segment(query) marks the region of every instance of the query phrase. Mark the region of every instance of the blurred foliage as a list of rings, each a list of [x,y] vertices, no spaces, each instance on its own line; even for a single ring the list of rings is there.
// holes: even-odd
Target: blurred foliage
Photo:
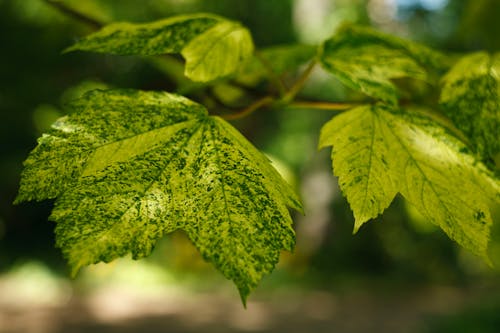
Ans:
[[[396,284],[420,284],[431,283],[468,285],[480,279],[499,279],[500,272],[500,225],[495,224],[492,239],[491,254],[497,268],[488,268],[450,242],[443,233],[431,225],[400,199],[396,200],[383,216],[369,223],[353,236],[353,216],[344,198],[339,194],[335,179],[331,175],[327,151],[318,153],[316,149],[320,126],[333,114],[297,109],[289,109],[279,112],[272,110],[259,112],[235,123],[249,139],[292,171],[305,199],[306,217],[297,216],[298,244],[294,255],[284,255],[281,266],[289,278],[329,288],[339,282],[351,284],[361,279],[383,279]],[[156,62],[138,57],[122,57],[77,53],[61,55],[61,50],[96,28],[40,0],[0,0],[0,94],[0,257],[0,271],[4,271],[23,261],[38,260],[65,274],[66,267],[59,250],[54,248],[53,223],[47,221],[52,202],[30,203],[15,206],[11,205],[17,190],[22,162],[36,143],[35,138],[62,112],[60,105],[90,89],[109,86],[172,91],[179,87],[178,68],[166,62]],[[242,22],[252,31],[257,47],[296,42],[317,42],[330,35],[334,28],[344,20],[373,25],[383,30],[419,40],[444,50],[458,53],[481,49],[500,50],[498,14],[500,4],[499,0],[449,0],[444,7],[434,10],[423,7],[420,1],[399,1],[405,5],[396,6],[396,1],[370,0],[279,0],[151,0],[138,2],[134,0],[63,0],[69,7],[97,22],[125,21],[144,22],[175,14],[199,11],[213,12]],[[170,269],[204,272],[211,272],[182,235],[173,235],[159,245],[150,260]],[[319,69],[305,88],[304,97],[319,100],[353,100],[357,97]],[[204,89],[186,85],[190,97],[204,102]],[[245,104],[247,100],[237,91],[232,91],[235,100]],[[274,274],[275,278],[283,278],[281,271]],[[218,93],[227,91],[227,87],[221,86]]]
[[[482,300],[466,307],[457,313],[452,315],[429,318],[427,324],[428,328],[423,331],[426,333],[473,333],[477,332],[486,333],[497,333],[500,326],[500,315],[499,317],[500,308],[499,295],[495,294],[496,295],[488,295]]]

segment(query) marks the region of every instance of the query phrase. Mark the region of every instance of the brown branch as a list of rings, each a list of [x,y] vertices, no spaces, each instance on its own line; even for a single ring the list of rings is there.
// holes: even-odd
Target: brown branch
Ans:
[[[260,108],[271,104],[275,102],[275,98],[271,96],[266,96],[254,102],[244,109],[239,112],[231,114],[223,115],[219,116],[222,118],[226,120],[237,120],[246,117]]]
[[[330,102],[308,101],[296,101],[289,104],[288,103],[288,107],[297,108],[308,108],[313,109],[330,110],[341,111],[353,108],[363,104],[349,103],[340,103]]]
[[[292,101],[304,86],[317,63],[316,60],[313,60],[294,84],[289,90],[283,98],[284,103],[288,103]]]

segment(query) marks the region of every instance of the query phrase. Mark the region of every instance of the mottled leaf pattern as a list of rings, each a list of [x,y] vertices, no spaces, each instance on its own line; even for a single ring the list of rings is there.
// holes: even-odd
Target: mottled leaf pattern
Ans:
[[[478,52],[461,58],[456,64],[443,78],[443,87],[440,101],[445,109],[447,115],[451,118],[455,125],[467,135],[477,153],[486,160],[493,159],[500,153],[500,53],[491,56],[484,52]]]
[[[382,213],[391,203],[398,191],[396,182],[397,178],[391,174],[389,159],[394,150],[399,148],[394,136],[389,128],[387,123],[380,119],[375,112],[371,112],[371,106],[362,106],[335,117],[322,128],[320,139],[320,148],[333,145],[332,158],[335,173],[339,178],[339,184],[342,191],[348,199],[355,216],[355,233],[362,224]]]
[[[277,263],[281,249],[292,250],[294,243],[294,231],[287,207],[301,208],[298,198],[265,157],[228,123],[218,117],[210,117],[203,107],[182,97],[166,93],[123,90],[92,91],[72,104],[73,112],[56,123],[53,130],[40,139],[39,144],[28,158],[22,180],[18,201],[58,197],[50,219],[57,222],[56,230],[57,244],[63,251],[75,273],[82,266],[102,261],[107,262],[130,253],[137,259],[148,255],[160,237],[177,229],[184,230],[206,260],[212,263],[228,278],[235,282],[244,300],[265,273],[269,273]]]
[[[169,53],[179,53],[192,39],[220,22],[222,18],[209,14],[193,14],[177,16],[149,23],[144,23],[140,24],[136,23],[120,22],[107,25],[97,32],[86,36],[70,47],[66,49],[67,52],[78,50],[121,55],[153,55]]]
[[[195,81],[206,82],[232,73],[252,55],[253,49],[252,37],[247,29],[236,23],[212,14],[192,14],[178,16],[150,23],[137,24],[129,23],[113,23],[79,41],[72,46],[66,49],[66,51],[80,50],[121,55],[155,55],[173,53],[181,53],[186,60],[186,76]]]
[[[428,78],[426,67],[436,67],[440,68],[444,66],[445,58],[423,46],[391,36],[380,33],[368,28],[353,26],[344,26],[331,38],[323,44],[320,57],[321,63],[325,69],[335,75],[345,84],[351,88],[358,90],[369,96],[394,104],[396,103],[398,95],[396,88],[390,79],[396,78],[407,77],[423,80]]]
[[[492,198],[499,195],[498,182],[470,155],[465,152],[466,147],[429,118],[414,110],[397,111],[394,107],[382,106],[367,106],[354,109],[331,120],[322,130],[321,146],[332,145],[332,156],[335,173],[338,177],[343,191],[355,213],[357,227],[368,219],[381,213],[398,191],[423,214],[428,220],[441,227],[450,237],[469,250],[485,258],[489,236],[489,230],[492,223],[489,208]]]
[[[289,97],[301,87],[309,71],[288,92],[279,75],[293,70],[316,57],[325,69],[339,78],[345,85],[377,100],[377,104],[360,106],[336,116],[322,128],[319,147],[332,146],[332,162],[342,190],[355,214],[355,232],[366,222],[380,215],[399,193],[418,209],[428,220],[441,227],[450,238],[488,261],[487,246],[491,224],[490,205],[500,203],[500,181],[491,170],[500,152],[500,54],[474,53],[461,58],[452,68],[448,58],[424,46],[364,27],[345,25],[320,46],[288,45],[265,49],[255,55],[251,33],[240,24],[212,14],[189,14],[144,24],[114,23],[80,40],[66,51],[80,50],[121,55],[157,55],[179,53],[186,61],[184,74],[193,81],[207,82],[232,75],[234,80],[226,84],[257,86],[263,78],[274,80],[282,95]],[[244,302],[263,276],[273,270],[283,249],[292,251],[295,241],[289,209],[303,210],[298,197],[272,166],[269,160],[246,140],[235,128],[221,118],[209,115],[206,108],[181,96],[166,93],[116,89],[91,91],[69,104],[68,115],[59,119],[41,139],[26,161],[16,202],[33,200],[56,199],[50,219],[56,222],[56,241],[71,265],[74,275],[83,266],[128,255],[136,259],[149,255],[158,239],[175,230],[184,231],[205,259],[235,283]],[[440,103],[457,128],[448,127],[462,138],[469,137],[474,153],[441,126],[428,110],[398,107],[398,91],[392,79],[407,77],[432,83],[446,71]],[[477,160],[479,155],[487,165]]]
[[[392,49],[396,49],[400,50],[413,59],[423,67],[439,72],[441,72],[449,68],[451,63],[450,59],[441,53],[426,46],[418,43],[381,32],[369,27],[347,24],[341,27],[340,27],[337,33],[341,35],[346,39],[356,44],[374,44],[383,45]]]
[[[484,174],[484,168],[467,151],[466,147],[443,129],[427,118],[421,116],[417,113],[412,114],[406,109],[405,117],[392,113],[385,113],[386,118],[401,145],[401,149],[395,153],[398,157],[400,176],[400,193],[430,221],[442,228],[450,238],[456,241],[465,248],[489,261],[487,251],[490,229],[492,222],[489,207],[491,195],[495,190],[490,182],[490,174]]]
[[[68,189],[72,188],[87,167],[100,163],[104,168],[106,160],[100,160],[96,154],[112,158],[108,153],[113,152],[114,146],[123,142],[133,145],[134,150],[127,151],[122,149],[121,154],[133,154],[138,149],[147,149],[152,140],[144,140],[142,148],[140,139],[175,124],[180,124],[206,116],[207,112],[203,107],[180,96],[153,92],[146,93],[133,90],[111,90],[107,92],[96,90],[85,95],[85,97],[72,102],[69,109],[71,115],[59,119],[50,131],[39,138],[37,146],[24,163],[24,167],[18,201],[39,200],[57,197]],[[116,154],[116,159],[121,155]]]

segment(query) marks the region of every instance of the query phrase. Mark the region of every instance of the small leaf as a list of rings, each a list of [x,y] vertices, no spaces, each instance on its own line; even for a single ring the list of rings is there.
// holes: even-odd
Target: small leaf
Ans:
[[[125,23],[112,23],[99,31],[84,38],[65,50],[66,52],[78,50],[124,55],[156,55],[174,53],[181,53],[187,61],[185,75],[195,81],[206,82],[235,72],[251,55],[253,51],[253,44],[251,36],[247,29],[236,23],[212,14],[193,14],[178,16],[150,23],[139,24]]]
[[[368,28],[353,26],[344,26],[331,38],[324,42],[320,56],[321,63],[325,69],[338,77],[343,83],[351,88],[359,90],[367,95],[392,104],[396,103],[398,95],[396,88],[390,80],[394,78],[409,77],[422,80],[428,79],[428,74],[425,68],[434,66],[440,68],[444,66],[445,59],[437,53],[423,46],[375,31]]]
[[[500,53],[491,56],[484,52],[480,52],[462,57],[455,65],[443,78],[443,87],[440,101],[444,108],[446,113],[458,128],[464,132],[470,140],[475,151],[486,161],[494,159],[500,152]]]
[[[83,266],[102,261],[106,262],[131,253],[135,260],[149,255],[158,239],[175,230],[184,230],[205,259],[215,265],[223,274],[237,285],[243,300],[262,278],[274,268],[282,249],[291,250],[294,244],[294,232],[287,206],[301,210],[301,205],[296,195],[263,155],[229,124],[218,117],[209,117],[205,108],[185,98],[167,93],[126,90],[93,91],[71,104],[72,111],[70,115],[59,120],[51,131],[44,136],[26,161],[17,202],[34,199],[57,198],[51,219],[57,222],[56,231],[57,244],[67,258],[75,273]]]
[[[487,259],[487,246],[489,238],[489,232],[492,222],[488,205],[500,195],[498,181],[479,163],[471,155],[467,155],[465,146],[448,133],[439,125],[416,110],[407,110],[403,112],[392,107],[379,105],[371,107],[362,107],[354,109],[331,120],[322,130],[321,146],[332,145],[332,156],[335,172],[338,177],[343,190],[355,214],[357,228],[370,217],[381,213],[390,202],[396,191],[400,193],[430,221],[439,226],[454,240],[472,252]]]
[[[225,21],[216,25],[210,29],[191,40],[189,44],[184,47],[181,53],[186,60],[185,75],[195,81],[205,82],[210,81],[218,77],[225,76],[237,71],[243,62],[251,56],[253,52],[253,44],[251,36],[248,30],[240,25],[229,21]]]

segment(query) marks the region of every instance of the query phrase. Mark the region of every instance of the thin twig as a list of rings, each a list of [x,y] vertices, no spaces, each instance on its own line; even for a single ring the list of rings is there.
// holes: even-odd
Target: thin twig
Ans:
[[[88,25],[97,30],[101,28],[104,24],[96,20],[76,11],[73,9],[67,6],[63,3],[58,1],[50,0],[45,0],[46,3],[55,8],[61,12],[76,19],[77,20]]]
[[[341,111],[353,108],[362,104],[348,103],[336,103],[332,102],[300,101],[295,101],[287,105],[287,107],[296,108],[308,108],[313,109],[330,110]]]
[[[269,61],[262,56],[257,50],[255,54],[256,57],[267,71],[271,81],[278,91],[280,96],[282,96],[282,101],[289,107],[297,107],[328,110],[345,110],[357,106],[356,104],[303,101],[292,102],[292,101],[305,84],[316,64],[316,61],[312,61],[292,87],[288,90],[284,82],[274,71]],[[56,0],[45,0],[46,3],[63,13],[81,22],[90,26],[96,30],[104,26],[104,23],[98,21],[79,12]],[[251,114],[262,107],[267,106],[277,101],[276,97],[270,96],[266,96],[257,100],[239,112],[220,116],[226,120],[235,120],[243,118]],[[246,90],[255,93],[250,87],[242,86]]]
[[[289,90],[283,98],[283,102],[287,103],[291,102],[304,86],[313,70],[317,63],[317,61],[313,60],[294,84]]]
[[[264,95],[266,95],[268,91],[258,87],[249,86],[238,81],[233,79],[231,79],[227,81],[228,84],[236,88],[238,88],[244,91],[249,95],[253,96],[254,97],[261,97]]]
[[[271,96],[266,96],[254,102],[244,109],[239,112],[220,116],[222,118],[226,120],[235,120],[243,118],[249,115],[260,108],[271,104],[275,102],[275,98]]]

